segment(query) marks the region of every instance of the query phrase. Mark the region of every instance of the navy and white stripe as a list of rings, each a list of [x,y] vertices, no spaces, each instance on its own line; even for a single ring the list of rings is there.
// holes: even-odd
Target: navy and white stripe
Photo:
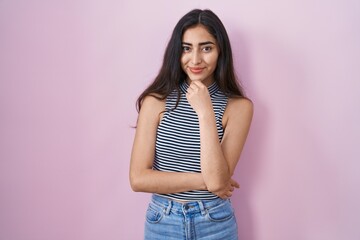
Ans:
[[[172,110],[175,106],[177,97],[177,91],[175,91],[166,98],[166,110],[162,120],[157,129],[157,137],[154,163],[153,168],[158,171],[175,172],[201,172],[200,161],[200,134],[198,118],[196,113],[188,102],[185,94],[189,85],[184,81],[180,86],[181,94],[179,103],[176,109]],[[223,135],[222,120],[223,114],[227,104],[228,99],[219,89],[217,84],[213,83],[208,89],[214,109],[219,139],[221,142]],[[217,196],[208,191],[198,190],[171,194],[158,194],[177,200],[205,200],[218,198]]]

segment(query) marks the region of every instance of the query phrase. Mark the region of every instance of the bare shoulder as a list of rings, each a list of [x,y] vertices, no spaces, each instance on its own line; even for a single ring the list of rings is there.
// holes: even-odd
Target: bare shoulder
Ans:
[[[253,114],[254,108],[253,102],[250,99],[246,98],[229,98],[228,103],[226,109],[224,113],[223,120],[224,126],[230,119],[233,121],[238,122],[242,122],[246,121],[247,122],[251,122]]]
[[[160,121],[161,117],[162,117],[162,113],[165,109],[165,100],[159,99],[162,96],[153,94],[154,95],[149,95],[145,97],[142,103],[141,110],[140,108],[139,118],[145,118],[148,120],[153,120]]]
[[[160,100],[161,96],[157,94],[153,94],[145,97],[142,103],[142,109],[143,107],[146,108],[150,107],[155,108],[161,108],[165,106],[165,100]]]
[[[243,114],[247,114],[245,115],[251,114],[252,116],[253,110],[253,103],[250,99],[244,98],[230,98],[228,101],[228,106],[227,104],[226,112],[230,115],[236,114],[234,115]]]

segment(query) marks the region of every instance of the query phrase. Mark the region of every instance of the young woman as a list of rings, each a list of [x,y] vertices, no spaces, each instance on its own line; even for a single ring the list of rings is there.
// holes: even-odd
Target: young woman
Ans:
[[[237,240],[237,226],[234,212],[229,199],[233,191],[240,186],[232,177],[247,137],[253,113],[253,103],[246,98],[242,89],[238,84],[234,73],[232,53],[227,33],[221,21],[212,11],[195,9],[183,16],[176,25],[166,49],[161,69],[154,81],[139,97],[137,103],[139,113],[130,166],[130,183],[134,191],[154,193],[146,214],[145,229],[145,239],[215,239]]]

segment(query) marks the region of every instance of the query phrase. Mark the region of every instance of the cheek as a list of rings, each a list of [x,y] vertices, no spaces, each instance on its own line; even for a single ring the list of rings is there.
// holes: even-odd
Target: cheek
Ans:
[[[208,62],[208,64],[214,68],[216,67],[218,58],[218,55],[212,55],[214,56],[209,56],[209,58],[207,62]]]
[[[183,67],[184,67],[187,62],[187,58],[186,55],[182,55],[181,59],[180,60],[182,68]]]

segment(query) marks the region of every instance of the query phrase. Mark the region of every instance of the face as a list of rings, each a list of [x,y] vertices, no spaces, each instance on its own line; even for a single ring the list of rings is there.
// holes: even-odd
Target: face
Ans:
[[[213,75],[216,68],[218,59],[219,51],[216,40],[207,30],[204,26],[200,25],[196,26],[188,29],[184,32],[182,40],[182,48],[183,50],[181,60],[181,64],[183,71],[187,74],[188,78],[187,80],[189,84],[191,81],[200,81],[208,86],[215,81]]]

